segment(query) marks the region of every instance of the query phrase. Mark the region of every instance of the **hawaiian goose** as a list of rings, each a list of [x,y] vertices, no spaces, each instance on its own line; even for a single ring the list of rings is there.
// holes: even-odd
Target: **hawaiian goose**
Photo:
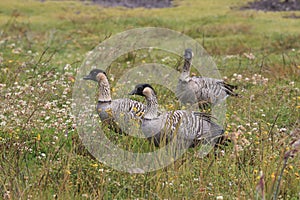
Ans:
[[[92,80],[97,82],[99,87],[99,93],[97,107],[97,111],[99,115],[102,122],[109,125],[109,127],[117,132],[124,132],[128,131],[129,125],[130,120],[135,119],[140,120],[141,115],[143,115],[146,106],[137,101],[132,100],[127,98],[120,99],[116,99],[112,100],[111,98],[110,87],[106,73],[102,70],[98,69],[93,69],[89,74],[82,79],[87,80]]]
[[[177,86],[176,96],[182,103],[187,104],[191,104],[198,103],[202,105],[208,104],[215,105],[221,102],[226,99],[229,95],[232,96],[239,96],[232,91],[238,87],[225,83],[223,80],[218,79],[203,77],[198,77],[194,76],[190,77],[190,70],[193,54],[192,49],[186,49],[184,55],[184,63],[182,71]]]
[[[142,132],[149,140],[153,140],[155,145],[158,146],[164,141],[167,143],[171,141],[174,137],[176,135],[190,147],[196,146],[199,142],[210,141],[218,141],[218,138],[222,137],[224,131],[221,127],[212,121],[209,115],[203,113],[197,112],[190,112],[183,110],[170,111],[163,113],[159,116],[158,109],[158,103],[156,93],[150,84],[138,84],[135,88],[129,95],[138,95],[146,97],[147,104],[144,116],[142,122]]]

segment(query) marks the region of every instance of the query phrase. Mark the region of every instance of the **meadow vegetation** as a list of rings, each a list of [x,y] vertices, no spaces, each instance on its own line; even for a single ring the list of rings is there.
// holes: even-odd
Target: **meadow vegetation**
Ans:
[[[145,9],[105,8],[80,1],[67,1],[1,0],[0,5],[0,108],[0,191],[1,199],[174,199],[264,199],[271,199],[275,196],[279,199],[300,199],[300,156],[292,142],[300,138],[299,124],[300,98],[300,19],[284,18],[287,12],[266,12],[238,9],[243,5],[242,1],[234,0],[215,1],[207,0],[174,0],[175,7],[160,9]],[[227,98],[225,133],[232,141],[219,149],[216,155],[212,152],[206,157],[199,159],[195,150],[191,149],[171,165],[158,171],[141,174],[131,174],[114,170],[95,160],[82,144],[76,130],[76,121],[72,113],[72,87],[75,81],[76,72],[88,52],[111,35],[133,28],[150,27],[164,27],[181,32],[199,41],[216,62],[220,72],[226,81],[239,87],[240,98]],[[155,51],[150,54],[146,51],[128,53],[113,63],[108,72],[114,91],[115,82],[125,70],[141,63],[160,63],[179,68],[182,62],[179,56],[165,54]],[[139,148],[150,149],[149,144],[110,131],[106,134],[116,143],[133,151]],[[173,94],[164,88],[158,87],[159,103],[167,109],[177,109],[178,105]]]

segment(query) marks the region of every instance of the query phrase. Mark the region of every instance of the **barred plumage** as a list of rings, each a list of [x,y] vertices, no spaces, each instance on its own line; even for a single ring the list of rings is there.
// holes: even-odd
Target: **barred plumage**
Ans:
[[[203,77],[198,77],[194,76],[190,77],[190,70],[193,54],[192,49],[186,49],[184,56],[184,63],[181,75],[178,82],[177,88],[176,95],[181,102],[187,104],[187,103],[192,104],[196,103],[203,104],[210,104],[215,105],[221,102],[226,99],[229,95],[232,96],[239,96],[233,90],[238,87],[225,83],[222,79],[218,79]]]
[[[82,79],[88,80],[92,80],[97,82],[99,87],[99,93],[97,107],[97,111],[99,115],[102,122],[109,125],[109,127],[117,132],[124,132],[129,131],[131,122],[134,123],[134,119],[140,120],[145,111],[145,105],[137,101],[132,100],[127,98],[120,99],[116,99],[112,100],[111,98],[110,87],[106,74],[103,70],[97,69],[93,69],[87,76]]]
[[[220,126],[213,122],[211,118],[208,114],[197,112],[181,110],[171,111],[163,113],[160,116],[158,113],[158,104],[156,94],[154,90],[151,85],[147,84],[138,84],[135,88],[130,94],[144,96],[147,101],[147,105],[146,109],[145,114],[142,121],[142,130],[144,134],[147,138],[151,140],[153,139],[156,146],[160,145],[163,140],[167,143],[172,140],[175,136],[184,142],[191,147],[196,145],[200,142],[202,142],[205,140],[209,142],[216,141],[222,136],[224,131]]]

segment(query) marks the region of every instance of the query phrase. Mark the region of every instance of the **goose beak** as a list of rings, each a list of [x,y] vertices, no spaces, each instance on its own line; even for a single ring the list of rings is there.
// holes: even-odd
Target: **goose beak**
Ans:
[[[90,75],[88,75],[82,78],[85,80],[92,80],[91,76]]]
[[[135,95],[137,91],[136,90],[136,89],[132,90],[128,95]]]

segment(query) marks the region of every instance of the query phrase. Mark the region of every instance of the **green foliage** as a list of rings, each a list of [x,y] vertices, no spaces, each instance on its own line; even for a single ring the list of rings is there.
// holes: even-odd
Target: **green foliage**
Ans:
[[[260,171],[264,174],[266,200],[272,198],[277,180],[284,165],[284,154],[292,148],[290,132],[299,126],[300,76],[300,20],[282,18],[283,13],[266,13],[236,9],[241,3],[236,0],[217,1],[201,0],[174,1],[177,6],[172,8],[145,10],[147,9],[104,8],[79,1],[36,1],[2,0],[0,4],[0,105],[1,109],[0,118],[0,198],[9,199],[102,199],[214,199],[218,196],[228,199],[254,199],[261,196],[259,187]],[[133,28],[146,26],[165,27],[182,32],[198,40],[213,57],[226,81],[238,86],[242,98],[227,98],[226,133],[232,141],[203,159],[198,158],[195,150],[191,149],[181,158],[166,168],[153,172],[142,174],[131,174],[116,171],[100,163],[92,157],[81,142],[76,129],[75,120],[71,114],[72,88],[76,72],[87,52],[110,35]],[[165,52],[141,50],[122,56],[112,64],[108,72],[113,91],[122,89],[115,83],[124,71],[144,63],[161,63],[179,70],[182,62],[180,57]],[[279,199],[299,199],[300,183],[300,161],[299,154],[289,160],[284,170],[279,192]],[[107,136],[116,144],[125,149],[132,151],[148,152],[156,148],[145,141],[107,131]],[[162,109],[171,110],[180,108],[172,92],[160,86],[156,86]]]

